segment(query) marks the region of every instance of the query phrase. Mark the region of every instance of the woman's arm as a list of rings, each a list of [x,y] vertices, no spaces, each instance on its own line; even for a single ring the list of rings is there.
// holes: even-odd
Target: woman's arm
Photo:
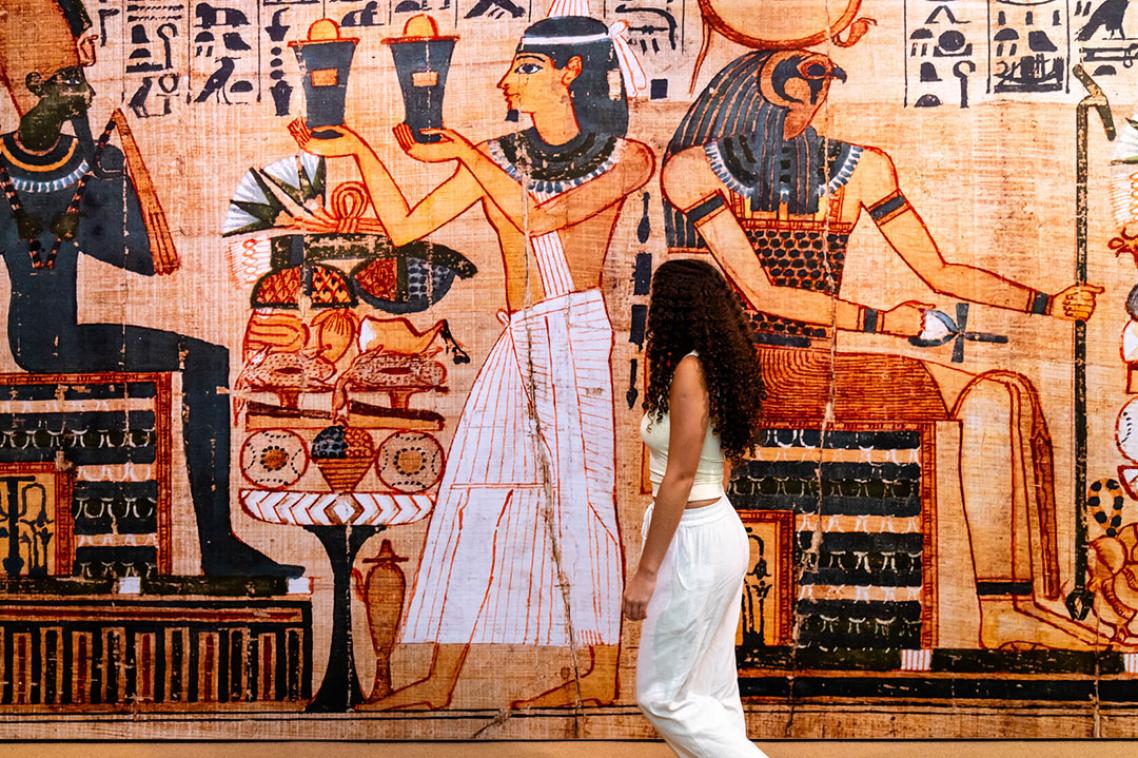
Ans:
[[[632,620],[643,619],[655,587],[658,571],[686,507],[709,423],[709,401],[701,365],[697,357],[689,356],[682,359],[676,369],[669,394],[670,428],[667,466],[654,502],[652,517],[637,570],[626,586],[624,605],[625,614]]]
[[[490,158],[484,145],[465,156],[463,163],[469,170],[495,204],[519,231],[533,235],[543,234],[580,223],[623,199],[646,184],[654,169],[654,159],[650,150],[638,142],[626,142],[625,155],[611,170],[582,185],[541,203],[527,193],[521,191],[517,182]]]
[[[626,140],[623,155],[613,168],[585,184],[567,191],[544,202],[540,202],[521,187],[517,181],[490,157],[487,143],[475,146],[459,133],[444,129],[425,129],[422,133],[440,136],[440,143],[416,143],[408,126],[402,123],[394,130],[399,143],[410,156],[428,162],[456,159],[472,174],[484,192],[519,231],[531,235],[540,235],[580,223],[616,203],[646,184],[654,169],[654,156],[644,144]]]
[[[483,196],[482,188],[468,171],[461,167],[413,207],[409,206],[403,194],[385,165],[366,141],[347,127],[333,128],[342,135],[332,139],[320,139],[313,137],[302,121],[296,120],[288,127],[301,149],[313,154],[329,157],[354,157],[379,220],[394,246],[400,246],[422,238],[441,227],[465,211]]]

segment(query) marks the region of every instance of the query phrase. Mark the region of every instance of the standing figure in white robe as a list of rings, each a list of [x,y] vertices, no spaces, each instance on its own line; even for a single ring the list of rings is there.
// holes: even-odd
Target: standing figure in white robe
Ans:
[[[610,358],[614,336],[599,285],[612,234],[625,199],[649,180],[655,160],[647,145],[624,138],[628,123],[627,90],[640,83],[624,63],[635,62],[622,39],[602,23],[586,16],[557,16],[527,28],[500,86],[510,112],[530,115],[533,126],[475,146],[453,131],[435,129],[439,142],[418,144],[407,125],[396,126],[395,135],[408,155],[427,162],[458,161],[456,173],[411,208],[384,165],[361,137],[344,126],[342,138],[314,140],[300,121],[290,127],[303,149],[327,156],[354,156],[385,229],[396,246],[423,237],[479,202],[498,235],[506,279],[506,310],[498,314],[505,327],[478,374],[459,420],[399,635],[402,643],[430,643],[435,646],[429,675],[371,705],[377,709],[448,706],[471,644],[523,644],[570,647],[577,662],[577,678],[515,703],[515,707],[610,703],[615,699],[624,567],[615,506],[614,412]]]

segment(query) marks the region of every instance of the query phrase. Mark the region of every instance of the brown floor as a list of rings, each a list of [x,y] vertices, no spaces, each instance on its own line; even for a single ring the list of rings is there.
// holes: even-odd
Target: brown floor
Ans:
[[[673,754],[661,743],[582,741],[533,743],[513,742],[360,743],[122,743],[15,743],[4,745],[0,750],[4,758],[247,758],[266,756],[277,758],[569,758],[669,758]],[[761,743],[760,747],[772,758],[934,758],[938,756],[966,758],[1065,758],[1082,753],[1091,758],[1132,758],[1138,754],[1138,743],[1096,741],[1068,742],[856,742],[782,741]]]

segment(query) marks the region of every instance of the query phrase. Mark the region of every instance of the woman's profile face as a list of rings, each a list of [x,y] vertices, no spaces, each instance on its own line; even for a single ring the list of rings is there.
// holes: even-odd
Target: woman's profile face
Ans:
[[[560,110],[570,98],[569,85],[580,74],[582,60],[576,56],[569,59],[564,68],[558,69],[548,55],[529,51],[521,51],[516,54],[498,85],[505,97],[508,109],[530,114],[539,114],[556,108]]]

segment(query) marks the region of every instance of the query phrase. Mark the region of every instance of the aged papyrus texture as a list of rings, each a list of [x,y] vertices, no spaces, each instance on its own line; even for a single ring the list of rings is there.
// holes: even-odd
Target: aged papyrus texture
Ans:
[[[764,444],[730,475],[729,493],[753,545],[737,640],[740,683],[752,737],[1131,737],[1138,694],[1138,328],[1138,13],[1124,0],[302,0],[2,0],[0,29],[0,240],[4,321],[0,371],[0,737],[650,738],[633,698],[638,627],[619,615],[625,575],[636,566],[647,490],[639,425],[645,380],[644,335],[652,270],[671,256],[700,256],[719,265],[749,306],[766,387]]]

